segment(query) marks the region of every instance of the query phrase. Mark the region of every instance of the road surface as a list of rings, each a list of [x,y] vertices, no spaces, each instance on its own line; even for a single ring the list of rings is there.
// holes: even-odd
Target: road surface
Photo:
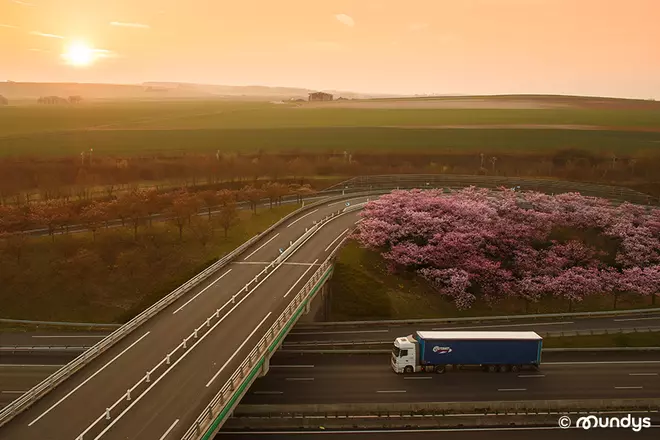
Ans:
[[[357,211],[342,215],[323,227],[254,289],[244,293],[244,286],[279,254],[278,250],[297,238],[315,221],[344,207],[344,201],[330,203],[304,213],[279,228],[246,251],[241,258],[208,279],[91,363],[29,409],[0,429],[0,438],[8,440],[55,439],[77,438],[100,418],[104,427],[102,436],[94,426],[84,438],[123,439],[158,439],[176,423],[167,438],[180,438],[291,300],[284,295],[295,294],[338,243],[337,239],[353,227],[357,219]],[[185,351],[173,358],[171,365],[162,367],[149,383],[133,395],[127,410],[114,416],[108,424],[102,419],[106,409],[119,399],[151,369],[155,366],[219,308],[221,318],[197,339],[190,340]],[[351,203],[359,203],[366,198],[352,198]],[[237,299],[233,304],[231,299],[235,294]]]

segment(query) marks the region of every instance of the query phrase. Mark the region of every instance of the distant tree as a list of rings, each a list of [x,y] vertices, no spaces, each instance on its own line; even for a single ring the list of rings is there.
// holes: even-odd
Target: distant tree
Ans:
[[[147,199],[147,195],[145,191],[137,190],[132,190],[127,196],[123,197],[119,200],[122,212],[125,212],[126,217],[130,219],[134,230],[134,239],[137,240],[139,224],[148,216]]]
[[[179,229],[179,239],[182,240],[183,229],[185,225],[196,212],[198,207],[198,201],[195,196],[183,190],[174,196],[171,206],[168,208],[167,213]]]
[[[63,225],[68,217],[68,210],[70,209],[65,201],[61,200],[49,200],[49,201],[33,205],[31,209],[31,217],[34,223],[45,226],[47,229],[52,241],[54,241],[56,230]]]
[[[302,203],[303,199],[317,192],[308,184],[302,185],[295,184],[290,186],[290,192],[296,195],[297,199],[297,203]]]
[[[83,99],[82,97],[78,95],[73,95],[75,96],[69,96],[68,101],[72,104],[77,104],[81,103]]]
[[[281,198],[289,192],[289,188],[285,185],[278,183],[274,182],[270,182],[265,185],[262,188],[268,197],[270,204],[270,209],[272,209],[275,203],[281,203]]]
[[[204,206],[207,210],[208,216],[209,221],[211,218],[212,209],[220,203],[219,201],[220,199],[217,191],[209,190],[208,191],[204,191],[198,194],[199,198]]]
[[[265,195],[265,193],[263,190],[256,188],[252,186],[246,186],[241,190],[240,195],[244,200],[249,201],[254,213],[256,213],[258,204]]]
[[[213,229],[212,225],[210,221],[201,217],[195,216],[190,223],[190,228],[194,236],[199,240],[203,247],[205,247],[211,239],[213,235]]]
[[[218,221],[220,225],[223,229],[225,239],[228,235],[228,230],[237,222],[238,218],[238,211],[237,206],[235,201],[230,201],[220,207],[220,211],[218,217]]]
[[[92,232],[94,242],[96,239],[96,232],[103,223],[107,221],[109,212],[108,211],[108,203],[102,202],[95,202],[82,209],[80,217],[82,224],[84,224],[86,228]]]

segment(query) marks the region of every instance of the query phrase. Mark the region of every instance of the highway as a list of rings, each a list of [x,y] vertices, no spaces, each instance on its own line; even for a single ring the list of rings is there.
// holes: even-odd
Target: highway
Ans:
[[[360,403],[481,401],[579,399],[640,398],[660,396],[660,352],[560,353],[544,354],[540,371],[524,370],[518,373],[487,373],[480,371],[450,371],[443,375],[427,374],[397,375],[391,369],[389,355],[281,354],[274,356],[269,374],[257,380],[242,401],[240,405],[268,404],[337,404]]]
[[[350,326],[322,326],[311,324],[300,324],[295,327],[286,338],[285,346],[293,348],[305,344],[337,342],[393,341],[397,337],[409,335],[419,330],[527,330],[539,332],[550,332],[595,331],[620,329],[653,328],[660,332],[660,313],[654,312],[614,317],[592,318],[575,318],[559,320],[546,319],[519,319],[508,321],[495,320],[488,323],[463,323],[403,325],[383,324],[378,323]]]
[[[246,293],[243,288],[279,254],[278,250],[297,238],[315,221],[344,207],[344,200],[309,210],[252,246],[240,258],[185,295],[77,373],[26,411],[0,429],[0,438],[21,440],[77,438],[85,432],[84,439],[159,439],[169,430],[168,439],[179,437],[183,434],[291,300],[285,297],[296,293],[313,273],[315,268],[330,254],[356,222],[357,212],[347,213],[326,224],[281,265]],[[186,349],[180,349],[169,364],[165,364],[140,388],[134,391],[129,402],[107,423],[103,420],[106,409],[119,399],[151,369],[157,365],[197,328],[202,326],[220,308],[219,317],[199,338],[188,341]],[[346,197],[355,204],[367,199]],[[92,426],[96,420],[101,420],[101,425]]]
[[[285,432],[220,432],[214,440],[382,440],[516,440],[621,440],[627,439],[656,440],[660,434],[660,428],[655,426],[638,432],[621,429],[595,429],[586,431],[582,429],[563,429],[552,427],[506,428],[476,428],[408,430],[368,431],[348,431],[336,432],[320,430],[312,432],[289,431]]]

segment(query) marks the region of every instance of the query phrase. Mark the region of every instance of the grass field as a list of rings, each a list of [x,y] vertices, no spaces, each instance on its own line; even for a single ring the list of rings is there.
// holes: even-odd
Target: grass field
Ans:
[[[509,298],[493,305],[477,300],[469,310],[457,310],[451,300],[435,292],[419,277],[414,276],[389,274],[385,267],[385,262],[378,253],[362,249],[352,240],[341,251],[334,274],[330,282],[332,290],[331,313],[328,321],[382,319],[437,318],[468,316],[489,316],[515,314],[556,313],[569,311],[569,304],[565,301],[554,298],[545,298],[537,303],[526,305],[521,299]],[[573,311],[588,311],[609,310],[613,309],[613,297],[608,295],[594,295],[573,306]],[[617,309],[631,309],[651,307],[651,298],[637,295],[621,295],[618,300]]]
[[[206,153],[218,150],[249,152],[258,150],[343,151],[425,151],[446,153],[485,150],[491,153],[511,153],[540,152],[569,147],[618,154],[656,154],[660,146],[660,106],[643,109],[591,108],[565,105],[559,108],[405,108],[405,101],[389,101],[388,105],[401,102],[401,108],[341,108],[336,105],[378,104],[379,101],[352,101],[331,103],[327,106],[218,101],[179,101],[175,102],[93,103],[67,107],[32,106],[10,106],[0,109],[0,156],[71,156],[90,148],[103,155],[178,154],[185,151]],[[422,101],[408,100],[416,105]]]

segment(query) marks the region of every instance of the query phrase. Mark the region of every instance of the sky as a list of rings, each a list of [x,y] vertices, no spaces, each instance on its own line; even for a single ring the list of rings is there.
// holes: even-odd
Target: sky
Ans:
[[[139,83],[147,81],[193,82],[211,84],[302,87],[311,89],[403,94],[449,94],[546,93],[651,98],[660,98],[660,0],[248,0],[0,0],[0,81]]]

